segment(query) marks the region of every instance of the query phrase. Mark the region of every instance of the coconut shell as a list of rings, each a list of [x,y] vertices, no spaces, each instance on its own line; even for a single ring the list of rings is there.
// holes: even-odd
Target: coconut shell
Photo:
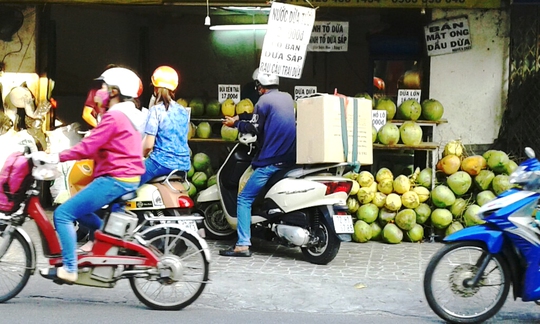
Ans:
[[[461,164],[461,160],[458,156],[451,154],[449,154],[438,161],[437,166],[437,170],[443,171],[446,175],[450,175],[453,174],[459,170]]]
[[[475,176],[479,174],[481,170],[486,169],[487,165],[487,161],[486,160],[483,156],[479,155],[473,155],[475,156],[470,156],[464,159],[461,163],[461,169],[466,172],[471,176]]]

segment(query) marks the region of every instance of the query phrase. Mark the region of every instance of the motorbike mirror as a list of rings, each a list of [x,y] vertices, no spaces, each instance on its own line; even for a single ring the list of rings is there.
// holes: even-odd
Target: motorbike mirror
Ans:
[[[530,158],[534,158],[535,156],[535,154],[534,150],[530,147],[526,147],[525,150],[526,155]]]

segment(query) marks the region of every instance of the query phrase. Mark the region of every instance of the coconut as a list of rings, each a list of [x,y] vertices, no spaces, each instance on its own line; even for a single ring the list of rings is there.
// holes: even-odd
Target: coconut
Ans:
[[[397,118],[405,120],[417,121],[421,114],[422,108],[419,102],[415,99],[409,99],[404,101],[399,105],[399,106],[397,110]]]
[[[421,170],[416,179],[416,183],[426,188],[431,189],[432,183],[432,169],[430,168],[424,168],[426,169]]]
[[[352,197],[349,197],[347,200],[348,211],[352,214],[353,214],[357,211],[359,207],[359,203],[356,198]]]
[[[393,184],[393,191],[399,194],[403,194],[408,191],[410,190],[410,181],[408,177],[404,175],[400,175],[394,179]]]
[[[385,205],[384,207],[392,211],[398,211],[401,207],[402,205],[400,196],[394,193],[389,193],[386,199]]]
[[[377,182],[373,182],[369,187],[366,188],[370,189],[368,190],[374,194],[376,193],[378,188],[378,184]]]
[[[383,180],[377,184],[377,187],[378,191],[384,193],[388,195],[389,194],[393,192],[393,180],[389,179],[385,179]]]
[[[462,171],[458,171],[447,178],[447,185],[452,191],[455,195],[460,196],[467,193],[472,184],[472,179],[470,175],[466,172]]]
[[[474,176],[478,175],[480,171],[486,168],[487,166],[487,162],[482,156],[478,155],[473,155],[475,156],[470,156],[464,159],[461,163],[461,169],[469,174],[469,175]]]
[[[467,201],[462,198],[458,198],[450,207],[450,211],[455,218],[458,218],[462,216],[467,207]]]
[[[416,186],[418,187],[414,187],[413,190],[418,196],[420,204],[428,200],[430,196],[430,192],[429,189],[426,188],[421,186]]]
[[[374,176],[368,171],[361,171],[356,178],[358,182],[361,187],[369,187],[374,181]]]
[[[372,143],[375,143],[377,140],[377,133],[378,133],[376,128],[373,125],[372,127]]]
[[[490,186],[495,176],[495,174],[490,170],[481,170],[478,174],[478,175],[474,177],[474,181],[476,186],[481,190],[486,190],[491,187]]]
[[[384,226],[383,231],[382,237],[385,242],[393,244],[397,244],[401,242],[403,239],[403,234],[402,230],[398,228],[395,224],[389,223]]]
[[[463,225],[460,222],[454,221],[446,228],[445,235],[447,236],[460,230],[463,229]]]
[[[416,192],[414,191],[408,191],[401,196],[402,204],[404,207],[413,209],[419,206],[420,202],[420,200]]]
[[[421,127],[417,123],[413,121],[405,121],[399,128],[400,133],[400,137],[402,141],[405,145],[415,146],[420,144],[422,141],[423,132]]]
[[[367,203],[369,204],[361,205],[358,209],[356,215],[358,219],[363,221],[369,224],[370,223],[374,222],[377,218],[379,213],[379,208],[375,205],[371,203]]]
[[[496,197],[494,193],[492,191],[488,190],[485,190],[477,194],[476,199],[477,204],[480,206],[482,206],[487,203],[495,199],[496,199]]]
[[[442,208],[438,208],[432,211],[430,218],[431,218],[431,222],[433,226],[440,229],[444,229],[449,226],[452,222],[453,218],[451,213],[448,209]]]
[[[353,241],[362,243],[366,242],[370,240],[372,236],[372,231],[370,225],[365,222],[361,220],[359,220],[355,222],[354,227],[354,232],[352,236]]]
[[[502,151],[496,150],[490,153],[488,160],[487,158],[487,166],[497,174],[499,174],[505,172],[505,165],[509,162],[509,158],[507,154]]]
[[[486,222],[478,216],[479,209],[480,211],[480,206],[476,204],[475,204],[468,206],[464,213],[463,217],[465,224],[466,227],[482,224]]]
[[[342,176],[345,178],[351,179],[352,180],[356,180],[358,176],[358,173],[354,172],[355,171],[351,171],[346,173]]]
[[[379,209],[379,211],[378,222],[379,222],[381,226],[383,226],[390,222],[394,220],[397,213],[397,212],[389,210],[383,207],[384,208]]]
[[[382,180],[387,179],[393,180],[394,178],[392,173],[389,168],[384,167],[382,168],[380,168],[377,172],[375,178],[377,182],[381,182]]]
[[[376,205],[377,207],[382,208],[384,205],[385,204],[387,195],[381,192],[376,192],[372,201],[372,203]]]
[[[497,195],[501,194],[501,193],[514,187],[514,186],[509,180],[509,176],[505,174],[500,174],[495,176],[491,184],[494,194]]]
[[[389,120],[393,119],[396,113],[396,105],[391,98],[385,97],[384,98],[380,98],[377,102],[375,106],[375,110],[386,110],[386,119]]]
[[[443,157],[451,154],[460,157],[462,156],[464,149],[462,142],[459,140],[455,140],[447,143],[444,148],[443,153]]]
[[[503,173],[509,175],[517,169],[518,165],[515,161],[511,160],[509,160],[506,164],[504,169],[505,169]]]
[[[454,193],[448,187],[444,185],[439,185],[435,187],[431,193],[431,200],[436,207],[442,207],[442,208],[450,206],[454,203],[456,198],[455,197]]]
[[[414,210],[406,208],[400,211],[396,214],[395,220],[395,224],[401,229],[407,231],[412,229],[416,223],[416,214]]]
[[[400,138],[400,134],[399,129],[395,124],[388,122],[380,128],[378,132],[377,138],[380,143],[386,145],[394,145],[398,143]]]
[[[374,194],[369,188],[361,187],[358,191],[357,195],[356,195],[358,200],[360,204],[366,204],[372,201]]]
[[[371,240],[374,241],[378,241],[381,239],[382,235],[382,229],[378,223],[376,222],[374,222],[370,224],[370,226],[372,231],[372,235]]]
[[[424,203],[420,203],[419,206],[414,209],[414,210],[416,214],[416,223],[419,224],[424,224],[429,218],[431,214],[431,210],[430,206]]]
[[[458,156],[450,154],[449,154],[438,161],[437,166],[436,164],[437,170],[443,171],[445,175],[450,175],[456,172],[460,169],[461,164],[461,160]]]
[[[349,191],[349,196],[353,196],[357,194],[359,189],[360,189],[360,186],[357,181],[353,180],[352,183],[352,187],[350,193]]]
[[[412,229],[406,232],[406,236],[409,241],[412,242],[419,242],[423,240],[424,236],[424,230],[423,226],[419,225],[420,224],[415,224]]]
[[[443,106],[438,100],[434,99],[427,99],[421,102],[422,111],[421,116],[426,120],[436,121],[441,119],[444,112],[444,108]]]

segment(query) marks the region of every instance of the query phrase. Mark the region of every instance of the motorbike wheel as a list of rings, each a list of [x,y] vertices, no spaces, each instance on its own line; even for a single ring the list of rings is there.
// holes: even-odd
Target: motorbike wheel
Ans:
[[[9,245],[6,252],[0,257],[0,302],[4,302],[14,297],[19,293],[20,293],[27,283],[33,270],[32,267],[32,248],[19,232],[15,231],[12,235],[12,241]],[[4,237],[4,232],[0,237],[0,246],[7,238]]]
[[[484,246],[478,242],[458,242],[446,245],[433,255],[426,269],[424,280],[424,292],[429,305],[434,312],[441,318],[452,323],[477,323],[485,321],[495,315],[505,303],[511,283],[509,269],[501,255],[493,255],[477,286],[465,286],[466,281],[473,278],[477,274],[478,268],[488,253]]]
[[[208,238],[219,240],[230,240],[236,238],[236,230],[232,229],[227,220],[225,214],[223,210],[220,202],[215,202],[202,206],[204,217],[203,223],[206,231],[205,231]]]
[[[301,250],[307,261],[314,264],[325,265],[334,259],[340,248],[341,241],[329,230],[328,225],[324,222],[319,222],[316,228],[313,228],[313,234],[316,239],[316,243],[306,247],[302,247]]]
[[[144,239],[153,247],[163,253],[160,259],[161,263],[168,265],[169,275],[165,277],[158,275],[140,275],[129,278],[131,287],[138,299],[144,304],[150,308],[158,310],[179,310],[193,303],[202,293],[208,281],[209,271],[209,263],[198,239],[192,235],[177,228],[160,228],[144,235]]]

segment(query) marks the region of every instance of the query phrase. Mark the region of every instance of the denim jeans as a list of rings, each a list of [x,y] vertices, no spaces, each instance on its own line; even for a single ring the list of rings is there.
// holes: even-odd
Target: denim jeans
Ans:
[[[164,175],[167,175],[173,171],[174,170],[161,166],[160,164],[149,158],[145,158],[145,166],[146,170],[145,172],[141,177],[140,185],[147,183],[147,182],[156,177]]]
[[[273,174],[280,170],[280,168],[273,165],[262,167],[260,167],[254,170],[254,171],[246,183],[243,189],[238,196],[237,203],[237,231],[238,235],[237,246],[250,246],[251,244],[250,237],[251,239],[251,206],[258,194],[268,181]]]
[[[54,212],[54,224],[59,237],[62,250],[63,263],[65,268],[68,272],[77,272],[77,262],[76,247],[77,242],[74,221],[78,221],[82,225],[93,231],[102,227],[102,220],[94,213],[103,206],[108,204],[117,198],[129,192],[134,191],[138,188],[139,183],[123,182],[108,176],[103,176],[95,179],[86,187],[57,208]]]

